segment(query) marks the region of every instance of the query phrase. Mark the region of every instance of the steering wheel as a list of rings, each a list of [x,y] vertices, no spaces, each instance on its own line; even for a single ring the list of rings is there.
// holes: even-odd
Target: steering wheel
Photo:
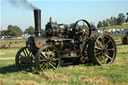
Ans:
[[[86,40],[90,37],[91,33],[91,28],[89,23],[87,23],[89,22],[83,19],[80,20],[76,21],[76,22],[73,27],[73,32],[74,38],[80,41],[82,41]],[[80,22],[83,22],[83,25],[79,25]],[[85,26],[85,24],[86,24],[86,25]]]

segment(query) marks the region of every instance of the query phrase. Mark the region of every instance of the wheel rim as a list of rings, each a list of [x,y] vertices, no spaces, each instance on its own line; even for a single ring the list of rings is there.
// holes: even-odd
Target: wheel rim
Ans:
[[[34,62],[34,57],[33,53],[29,51],[27,47],[22,47],[24,48],[21,48],[18,52],[16,56],[16,60],[15,58],[16,62],[16,66],[21,70],[32,71],[32,69]],[[32,59],[31,63],[27,63],[26,61],[26,63],[21,61],[21,57],[31,57]]]
[[[38,55],[37,54],[38,60],[37,59],[39,67],[40,70],[49,69],[57,69],[59,67],[60,59],[59,54],[56,48],[52,46],[45,46],[47,47],[43,47],[43,48],[39,50]]]
[[[116,54],[116,50],[117,52],[116,46],[114,40],[110,37],[112,36],[106,35],[102,35],[98,37],[95,43],[94,49],[94,53],[97,61],[100,65],[109,64],[110,64],[115,60]]]
[[[79,40],[86,40],[90,37],[91,33],[91,28],[89,23],[87,23],[89,22],[83,19],[82,19],[80,20],[79,20],[74,24],[73,29],[73,34],[74,34],[76,39]],[[77,26],[79,26],[79,22],[80,23],[83,22],[82,30],[84,30],[84,31],[81,35],[81,36],[78,35],[77,30]],[[84,24],[85,24],[85,25],[84,26]]]

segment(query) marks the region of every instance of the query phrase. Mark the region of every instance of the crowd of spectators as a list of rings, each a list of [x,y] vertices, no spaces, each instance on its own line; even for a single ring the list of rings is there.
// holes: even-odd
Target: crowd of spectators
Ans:
[[[106,28],[102,29],[104,30],[98,30],[98,34],[99,32],[100,34],[105,32],[106,33],[114,35],[125,34],[127,31],[128,33],[128,28],[126,29],[109,29],[109,30]]]

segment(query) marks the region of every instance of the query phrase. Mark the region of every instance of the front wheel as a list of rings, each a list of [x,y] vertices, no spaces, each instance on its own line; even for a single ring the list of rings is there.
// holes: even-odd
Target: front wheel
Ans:
[[[38,70],[53,69],[57,69],[60,65],[60,59],[61,61],[60,55],[58,51],[58,49],[53,46],[49,45],[43,47],[37,51],[35,59],[36,63],[36,67]]]
[[[22,70],[31,71],[34,66],[34,57],[33,53],[29,51],[27,47],[24,47],[20,49],[17,53],[15,58],[16,66],[20,69],[18,70]]]

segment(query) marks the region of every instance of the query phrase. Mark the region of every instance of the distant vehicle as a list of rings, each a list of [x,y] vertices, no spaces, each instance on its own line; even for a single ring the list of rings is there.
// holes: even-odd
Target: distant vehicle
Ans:
[[[128,44],[128,27],[125,31],[125,35],[121,37],[122,43],[123,44]]]
[[[0,36],[0,39],[4,39],[5,37],[4,36]]]

